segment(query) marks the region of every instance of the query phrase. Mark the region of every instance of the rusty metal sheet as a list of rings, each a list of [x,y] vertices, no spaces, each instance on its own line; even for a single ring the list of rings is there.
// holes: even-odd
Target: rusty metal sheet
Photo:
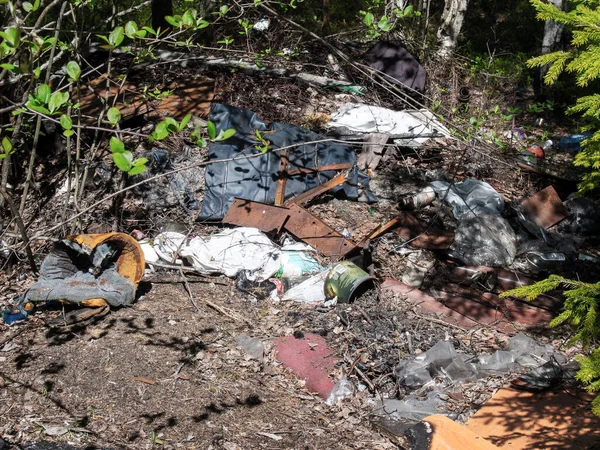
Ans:
[[[568,213],[567,209],[563,204],[554,187],[549,186],[522,202],[521,206],[529,218],[542,228],[547,229],[567,217]]]
[[[346,173],[340,173],[328,181],[314,188],[302,193],[286,202],[284,206],[289,206],[294,204],[301,205],[309,201],[315,197],[333,188],[342,184],[346,181]]]
[[[446,249],[450,247],[454,240],[454,232],[450,231],[437,229],[429,226],[410,214],[406,213],[399,217],[397,233],[403,240],[410,241],[410,244],[416,247],[431,249]]]
[[[233,202],[223,220],[224,223],[241,226],[254,227],[264,232],[279,232],[288,217],[290,212],[287,208],[236,198]]]
[[[289,164],[289,149],[280,154],[280,158],[279,177],[277,181],[277,184],[274,202],[276,206],[283,206],[285,202],[285,193],[288,174],[287,171]]]
[[[345,238],[339,233],[301,207],[294,204],[289,207],[289,218],[285,223],[284,228],[290,232],[299,239],[310,245],[314,248],[321,254],[325,256],[340,257],[345,255],[358,247],[353,242]]]
[[[397,226],[400,220],[399,215],[391,220],[384,224],[379,225],[366,235],[363,238],[358,245],[361,247],[365,247],[369,241],[378,237],[386,233]]]

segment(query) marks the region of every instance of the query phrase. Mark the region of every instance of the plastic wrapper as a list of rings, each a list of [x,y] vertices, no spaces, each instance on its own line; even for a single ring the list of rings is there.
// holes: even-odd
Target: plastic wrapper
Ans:
[[[326,404],[332,406],[350,396],[354,394],[354,387],[351,381],[347,377],[346,375],[343,375],[336,383],[329,396],[326,401]]]
[[[514,231],[505,219],[497,215],[488,213],[481,213],[476,217],[464,218],[459,220],[453,243],[450,249],[450,255],[468,265],[479,265],[493,267],[505,267],[511,265],[516,255],[516,237]]]
[[[500,215],[504,208],[504,201],[502,197],[492,186],[485,182],[472,179],[467,179],[463,182],[452,185],[443,181],[435,181],[430,184],[435,190],[438,196],[452,206],[454,218],[460,219],[484,213]]]

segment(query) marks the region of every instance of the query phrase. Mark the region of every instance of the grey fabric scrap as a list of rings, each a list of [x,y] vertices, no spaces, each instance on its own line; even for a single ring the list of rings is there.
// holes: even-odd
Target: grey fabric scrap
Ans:
[[[131,305],[135,298],[136,288],[133,282],[119,274],[115,264],[96,275],[92,272],[98,272],[91,261],[93,257],[64,241],[59,243],[45,258],[40,268],[40,277],[29,289],[25,295],[25,301],[38,302],[44,302],[54,300],[64,300],[74,303],[79,304],[86,300],[98,298],[104,299],[112,306],[124,306]],[[109,253],[106,248],[97,253],[102,257],[97,260],[102,264],[107,265],[105,258]],[[112,252],[113,258],[116,253]]]
[[[112,306],[127,306],[132,304],[135,298],[136,289],[134,283],[118,273],[115,266],[106,270],[97,277],[90,273],[79,272],[74,275],[63,278],[45,279],[41,278],[29,288],[25,296],[27,301],[36,302],[43,302],[53,300],[65,300],[78,304],[90,299],[101,298]]]

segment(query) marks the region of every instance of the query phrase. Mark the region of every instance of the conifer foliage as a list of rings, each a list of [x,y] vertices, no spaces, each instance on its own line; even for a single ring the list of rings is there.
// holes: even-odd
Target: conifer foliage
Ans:
[[[586,87],[600,78],[600,0],[582,0],[574,1],[575,8],[568,12],[563,11],[550,4],[544,3],[540,0],[531,0],[532,5],[536,8],[538,19],[546,21],[551,20],[564,24],[572,32],[571,47],[568,51],[558,51],[542,55],[528,60],[528,66],[533,67],[549,66],[544,79],[545,83],[550,85],[555,83],[563,72],[569,72],[575,74],[578,87]],[[600,92],[578,98],[575,104],[567,111],[572,114],[579,114],[585,121],[582,131],[589,131],[593,133],[583,144],[583,150],[575,157],[575,165],[588,169],[579,186],[580,192],[590,191],[600,187]]]
[[[505,297],[510,296],[532,300],[544,293],[556,289],[563,290],[565,299],[563,312],[549,323],[553,327],[563,324],[568,324],[574,327],[575,333],[569,344],[581,343],[588,356],[581,355],[578,359],[580,365],[580,369],[577,374],[577,379],[586,385],[587,389],[591,392],[600,392],[600,350],[598,343],[600,336],[600,282],[594,283],[588,283],[567,279],[558,275],[551,275],[546,279],[528,286],[524,286],[505,292],[500,296]],[[596,396],[592,404],[593,412],[600,416],[600,396]]]

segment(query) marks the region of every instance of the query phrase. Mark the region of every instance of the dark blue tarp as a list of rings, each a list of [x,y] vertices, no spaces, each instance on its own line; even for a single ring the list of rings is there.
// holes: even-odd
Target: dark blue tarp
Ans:
[[[359,186],[367,195],[369,201],[377,201],[368,189],[368,177],[357,170],[356,163],[356,154],[350,146],[332,142],[308,144],[306,143],[327,139],[311,131],[287,124],[277,123],[266,124],[252,111],[222,104],[213,104],[210,114],[210,119],[215,125],[218,132],[231,128],[236,129],[236,135],[225,141],[210,143],[208,161],[238,158],[235,160],[209,164],[206,169],[205,178],[206,189],[199,220],[217,220],[223,218],[235,197],[270,204],[274,203],[280,164],[280,153],[277,149],[292,145],[296,145],[289,149],[289,162],[288,171],[340,163],[350,163],[354,165],[350,172],[346,183],[331,190],[350,199],[357,199],[359,195]],[[289,177],[286,184],[286,200],[323,183],[334,177],[339,172],[333,171],[300,174]],[[255,147],[259,144],[256,134],[256,130],[272,144],[270,151],[263,153]],[[248,159],[242,156],[259,155]]]

